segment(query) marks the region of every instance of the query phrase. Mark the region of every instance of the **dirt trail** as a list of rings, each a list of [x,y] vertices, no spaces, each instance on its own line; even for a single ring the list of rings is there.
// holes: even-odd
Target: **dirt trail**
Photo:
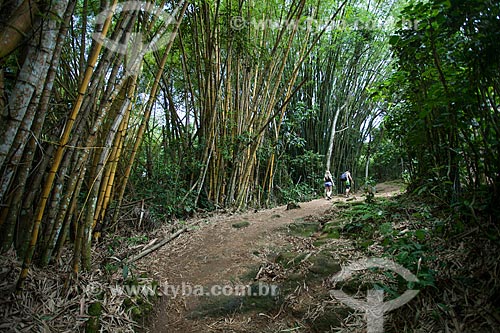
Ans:
[[[324,199],[319,199],[304,203],[300,203],[300,208],[288,210],[286,206],[282,206],[271,209],[228,216],[217,216],[206,219],[198,228],[185,234],[140,262],[141,267],[148,270],[163,287],[167,285],[182,289],[183,285],[198,286],[229,285],[254,267],[262,263],[262,259],[254,254],[264,248],[284,246],[285,238],[276,236],[288,225],[296,220],[309,216],[322,216],[332,205],[332,201],[346,201],[344,197],[338,196],[329,201]],[[194,296],[186,297],[177,297],[163,296],[156,306],[155,313],[149,318],[145,332],[163,333],[180,332],[207,332],[211,331],[206,323],[189,319],[188,314],[199,305],[199,297]],[[379,187],[377,196],[389,196],[397,193],[401,190],[399,185],[383,184]],[[248,226],[236,228],[232,225],[241,222],[248,222]],[[351,200],[365,200],[359,196]]]

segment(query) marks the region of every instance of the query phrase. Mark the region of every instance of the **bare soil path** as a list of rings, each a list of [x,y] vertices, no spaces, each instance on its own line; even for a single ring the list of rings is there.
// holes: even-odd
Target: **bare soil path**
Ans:
[[[254,328],[246,330],[224,329],[212,329],[209,323],[229,319],[225,318],[190,318],[190,313],[199,306],[200,297],[192,296],[182,296],[172,297],[175,289],[161,289],[162,288],[178,288],[177,292],[188,292],[193,291],[186,286],[221,286],[230,285],[262,263],[262,258],[255,254],[270,248],[285,246],[286,238],[277,236],[286,231],[286,226],[303,218],[324,215],[332,206],[332,202],[348,200],[340,195],[331,200],[319,199],[299,204],[300,208],[288,210],[286,205],[271,209],[232,215],[216,216],[206,219],[195,229],[183,235],[164,247],[140,261],[139,265],[150,272],[160,284],[160,289],[171,294],[162,296],[155,306],[155,311],[147,320],[145,331],[157,333],[218,332],[258,332],[258,320],[269,319],[260,314],[249,315],[248,320]],[[388,183],[379,185],[377,196],[390,196],[401,192],[401,185]],[[358,196],[351,200],[364,200],[363,196]],[[234,227],[243,222],[244,227]]]

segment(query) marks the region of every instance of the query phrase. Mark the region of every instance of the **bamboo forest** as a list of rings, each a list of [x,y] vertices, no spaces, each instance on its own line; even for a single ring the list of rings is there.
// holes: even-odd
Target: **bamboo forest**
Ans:
[[[0,332],[205,332],[264,333],[287,332],[499,332],[500,323],[500,43],[500,2],[491,0],[176,0],[99,0],[0,0]]]

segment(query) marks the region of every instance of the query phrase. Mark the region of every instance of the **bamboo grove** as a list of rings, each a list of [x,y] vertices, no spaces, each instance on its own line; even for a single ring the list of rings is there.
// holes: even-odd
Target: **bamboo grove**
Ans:
[[[395,175],[409,167],[414,180],[420,175],[413,168],[428,155],[415,155],[402,124],[394,130],[400,106],[413,99],[391,88],[407,86],[396,80],[398,76],[392,54],[395,49],[402,67],[413,70],[404,50],[389,42],[402,3],[394,1],[302,0],[260,2],[237,0],[197,1],[149,1],[133,2],[73,0],[53,1],[18,0],[1,2],[0,39],[0,107],[2,114],[0,149],[0,252],[15,251],[24,264],[18,285],[20,289],[33,261],[42,266],[62,263],[71,267],[72,276],[92,267],[92,247],[100,238],[122,226],[121,207],[129,201],[149,198],[161,224],[197,209],[264,207],[287,201],[292,193],[322,191],[321,175],[328,168],[335,176],[349,168],[356,177],[369,179],[370,162],[378,155],[373,145],[391,137],[388,153],[397,161]],[[485,168],[496,161],[480,162],[496,149],[488,144],[476,151],[473,142],[485,143],[494,126],[479,130],[471,139],[472,159],[466,159],[470,167]],[[498,99],[488,85],[479,85],[483,102]],[[415,28],[398,32],[411,43]],[[437,138],[447,138],[444,133],[429,132],[429,141]],[[387,126],[379,126],[385,115]],[[460,133],[448,133],[457,140]],[[481,117],[497,117],[486,112]],[[439,150],[433,156],[444,156]],[[452,161],[460,157],[448,155]]]

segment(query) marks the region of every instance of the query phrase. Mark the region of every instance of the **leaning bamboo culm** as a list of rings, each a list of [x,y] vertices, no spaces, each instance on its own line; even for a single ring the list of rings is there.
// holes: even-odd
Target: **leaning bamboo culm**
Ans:
[[[73,109],[67,122],[57,150],[55,154],[53,163],[43,187],[40,202],[38,206],[32,231],[31,240],[23,262],[23,267],[15,289],[19,290],[22,289],[24,281],[27,276],[38,237],[38,233],[45,209],[55,176],[58,170],[75,120],[79,112],[96,62],[99,54],[102,47],[102,43],[94,43],[92,49],[88,62],[84,77],[79,89],[78,96],[74,104]],[[111,23],[111,17],[113,13],[111,12],[105,22],[102,29],[102,35],[106,35]],[[117,0],[112,4],[116,4]]]

